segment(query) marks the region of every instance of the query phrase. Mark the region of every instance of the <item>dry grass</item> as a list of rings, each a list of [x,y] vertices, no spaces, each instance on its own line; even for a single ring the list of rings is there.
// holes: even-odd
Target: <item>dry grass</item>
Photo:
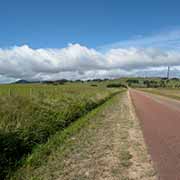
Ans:
[[[145,92],[149,92],[155,94],[164,96],[179,100],[180,100],[180,89],[161,88],[142,88],[144,89],[139,89],[145,91]]]
[[[140,127],[138,121],[135,116],[132,104],[127,93],[125,93],[116,96],[100,107],[93,111],[81,120],[87,123],[82,128],[69,136],[66,141],[62,144],[56,139],[50,153],[47,155],[46,159],[42,159],[39,166],[32,166],[29,164],[24,165],[14,176],[12,179],[35,179],[52,180],[56,179],[61,180],[125,180],[136,179],[151,180],[155,179],[155,174],[146,149]]]

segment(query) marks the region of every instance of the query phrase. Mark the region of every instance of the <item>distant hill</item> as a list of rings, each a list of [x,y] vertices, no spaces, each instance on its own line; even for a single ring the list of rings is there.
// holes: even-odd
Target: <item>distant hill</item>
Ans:
[[[36,83],[51,84],[57,84],[55,85],[60,84],[64,84],[68,82],[82,82],[80,83],[86,82],[83,80],[78,79],[76,80],[60,79],[58,80],[51,80],[35,81],[30,81],[22,79],[14,82],[11,83],[14,84],[23,84],[32,83]],[[89,82],[96,82],[107,81],[111,79],[89,79],[87,80],[85,81]]]
[[[25,80],[21,79],[23,80],[19,80],[15,82],[12,83],[14,84],[22,84],[31,83],[29,81]]]
[[[67,82],[73,82],[65,79],[56,80],[54,81],[43,80],[45,81],[30,81],[22,79],[17,81],[16,81],[11,84],[21,84],[34,83],[38,83],[53,84],[63,84]]]

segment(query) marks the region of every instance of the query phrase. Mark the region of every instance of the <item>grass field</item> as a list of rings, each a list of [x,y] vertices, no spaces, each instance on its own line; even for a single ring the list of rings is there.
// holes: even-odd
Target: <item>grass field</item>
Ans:
[[[31,153],[33,149],[34,149],[41,144],[45,143],[49,138],[57,132],[62,131],[74,121],[88,112],[101,104],[120,91],[120,89],[107,88],[102,84],[99,86],[92,86],[87,83],[67,83],[69,84],[53,86],[53,85],[38,84],[18,85],[0,85],[0,115],[1,119],[0,124],[0,177],[4,177],[19,166],[19,162],[22,162],[22,158],[25,158],[27,154]]]
[[[139,90],[142,90],[146,92],[155,93],[153,94],[161,95],[172,98],[179,100],[180,100],[180,89],[170,88],[142,88]]]

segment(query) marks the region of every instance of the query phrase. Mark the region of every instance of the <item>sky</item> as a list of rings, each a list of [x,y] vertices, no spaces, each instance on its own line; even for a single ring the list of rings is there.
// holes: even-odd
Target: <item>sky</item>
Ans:
[[[14,1],[6,0],[0,0],[0,78],[0,83],[11,82],[18,79],[37,80],[52,80],[64,78],[71,79],[116,78],[124,76],[166,76],[167,66],[171,65],[171,75],[180,77],[180,13],[179,9],[180,5],[180,0],[87,0],[18,0]]]

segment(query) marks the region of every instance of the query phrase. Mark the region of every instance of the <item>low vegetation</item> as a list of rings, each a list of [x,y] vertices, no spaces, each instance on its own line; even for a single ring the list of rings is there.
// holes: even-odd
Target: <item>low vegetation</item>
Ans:
[[[140,90],[146,91],[144,92],[149,92],[155,94],[164,96],[179,100],[180,100],[180,91],[179,89],[165,88],[143,88]]]

